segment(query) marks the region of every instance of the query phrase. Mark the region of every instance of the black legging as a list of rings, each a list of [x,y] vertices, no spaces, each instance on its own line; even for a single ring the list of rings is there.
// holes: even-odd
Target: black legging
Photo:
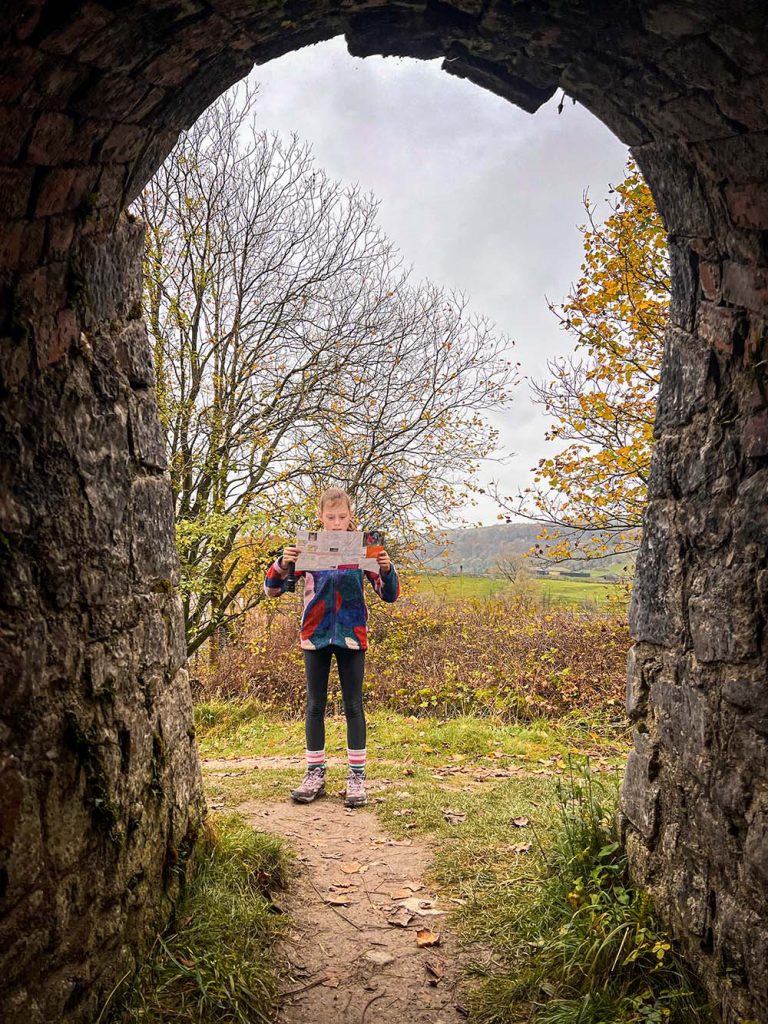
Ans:
[[[323,750],[325,743],[325,715],[331,659],[335,653],[339,673],[347,728],[347,744],[349,749],[363,750],[366,743],[366,726],[363,708],[363,684],[365,651],[348,649],[335,645],[331,645],[315,650],[303,650],[307,693],[307,702],[305,722],[306,744],[308,750]]]

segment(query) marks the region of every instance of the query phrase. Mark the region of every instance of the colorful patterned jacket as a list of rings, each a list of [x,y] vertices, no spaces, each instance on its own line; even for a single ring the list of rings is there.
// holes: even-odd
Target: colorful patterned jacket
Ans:
[[[368,610],[364,599],[363,576],[367,577],[375,592],[386,602],[394,602],[401,592],[395,568],[393,564],[387,575],[356,569],[344,569],[296,571],[296,578],[304,577],[304,603],[301,623],[300,640],[302,649],[311,650],[334,644],[345,648],[365,650],[368,646],[367,627]],[[266,574],[264,589],[267,596],[277,597],[285,593],[285,579],[288,574],[277,559]]]

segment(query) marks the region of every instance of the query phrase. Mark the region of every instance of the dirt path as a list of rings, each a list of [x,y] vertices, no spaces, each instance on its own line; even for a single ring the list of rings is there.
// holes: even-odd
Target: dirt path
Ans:
[[[428,846],[409,839],[395,841],[383,831],[374,812],[366,809],[347,811],[336,793],[308,805],[293,805],[288,799],[277,804],[254,801],[238,805],[237,809],[256,829],[284,836],[299,856],[297,870],[287,895],[278,897],[294,926],[281,952],[288,962],[282,987],[281,1024],[390,1024],[394,1021],[452,1024],[465,1018],[457,985],[459,970],[457,944],[446,925],[447,907],[441,906],[423,879],[431,854]],[[439,944],[421,947],[416,942],[420,929],[439,934]],[[276,767],[274,758],[248,759],[249,768]],[[369,799],[389,787],[368,785]]]

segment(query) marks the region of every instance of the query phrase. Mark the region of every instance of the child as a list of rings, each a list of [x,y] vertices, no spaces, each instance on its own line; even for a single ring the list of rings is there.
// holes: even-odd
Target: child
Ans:
[[[307,768],[302,784],[290,794],[295,802],[307,803],[324,794],[325,774],[325,714],[331,658],[335,655],[340,678],[346,722],[349,767],[345,803],[346,807],[359,807],[366,803],[364,780],[366,752],[366,729],[362,695],[368,612],[364,599],[363,576],[367,577],[376,592],[384,601],[394,602],[400,594],[396,569],[384,550],[377,557],[379,572],[343,569],[296,571],[296,577],[304,577],[304,603],[300,635],[303,652],[307,693],[307,703],[305,723]],[[351,502],[346,492],[338,488],[329,488],[320,497],[319,518],[325,531],[354,530]],[[264,585],[267,596],[277,597],[284,593],[289,562],[294,562],[301,552],[295,546],[288,546],[268,571]]]

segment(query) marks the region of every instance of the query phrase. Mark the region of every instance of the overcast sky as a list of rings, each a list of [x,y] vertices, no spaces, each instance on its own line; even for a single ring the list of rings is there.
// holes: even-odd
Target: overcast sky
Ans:
[[[473,311],[487,315],[514,343],[513,355],[525,376],[542,379],[548,359],[573,347],[547,308],[545,296],[560,301],[580,272],[581,250],[577,225],[583,223],[582,192],[601,204],[610,184],[622,180],[628,151],[591,113],[567,99],[562,114],[557,113],[558,96],[532,116],[483,89],[440,71],[440,62],[395,58],[351,58],[341,38],[300,50],[254,70],[251,78],[260,84],[258,112],[261,127],[298,135],[311,144],[318,164],[331,176],[373,192],[381,200],[379,222],[417,276],[469,294]],[[546,421],[523,381],[515,390],[513,406],[497,421],[505,448],[516,454],[503,465],[488,464],[483,477],[499,479],[509,493],[529,483],[531,469],[549,447],[544,438]],[[465,514],[471,521],[496,522],[497,507],[487,500]]]

